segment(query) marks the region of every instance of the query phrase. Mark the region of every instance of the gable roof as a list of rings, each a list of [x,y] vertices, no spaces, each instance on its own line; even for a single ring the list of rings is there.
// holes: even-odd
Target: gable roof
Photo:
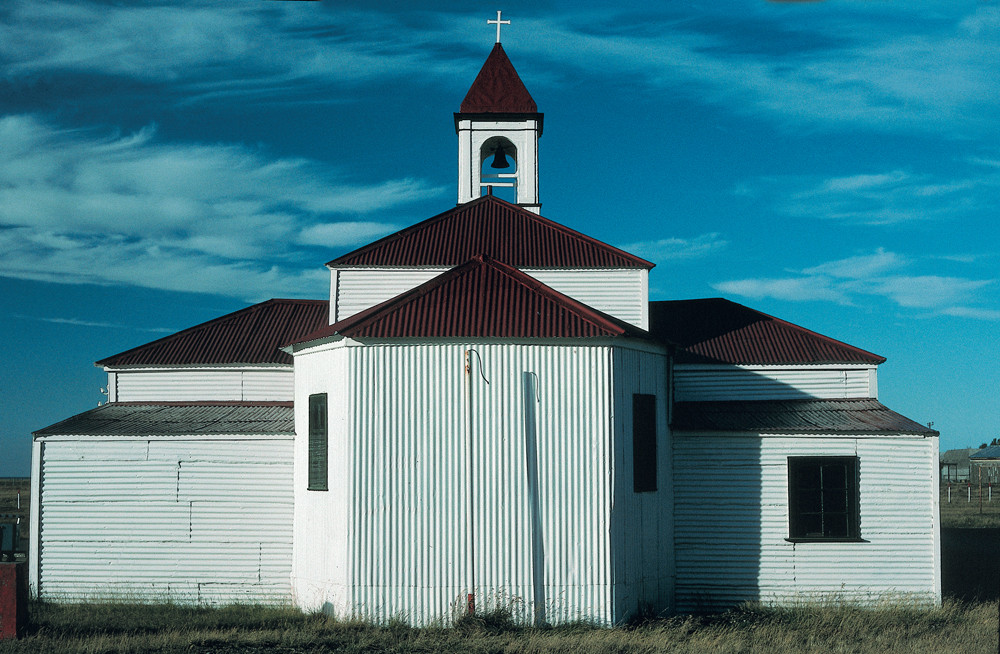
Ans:
[[[278,348],[284,344],[316,329],[329,322],[329,302],[324,300],[271,299],[98,361],[94,364],[103,367],[210,364],[292,364],[292,357]]]
[[[647,332],[568,297],[513,267],[484,255],[476,255],[465,263],[389,300],[298,339],[302,343],[336,335],[353,337],[569,338],[613,337],[626,336],[649,338]]]
[[[889,409],[875,399],[824,399],[703,402],[676,402],[673,417],[673,427],[680,431],[793,434],[807,433],[822,434],[912,434],[937,436],[938,432]]]
[[[650,331],[653,335],[673,342],[680,346],[674,359],[679,363],[782,364],[860,363],[865,364],[881,364],[885,358],[722,298],[706,299],[650,302]]]
[[[480,254],[502,261],[519,268],[652,268],[654,264],[566,227],[492,195],[486,195],[425,220],[330,261],[327,265],[331,267],[361,266],[436,267],[455,267]]]
[[[1000,459],[1000,446],[988,446],[985,448],[980,449],[969,455],[969,460],[993,460]]]
[[[216,403],[110,403],[82,413],[35,432],[35,435],[123,435],[150,436],[232,434],[294,435],[294,412],[292,403],[273,402],[235,403],[220,402]]]
[[[460,113],[537,113],[537,105],[524,85],[505,52],[500,43],[496,43],[470,88],[460,106]]]

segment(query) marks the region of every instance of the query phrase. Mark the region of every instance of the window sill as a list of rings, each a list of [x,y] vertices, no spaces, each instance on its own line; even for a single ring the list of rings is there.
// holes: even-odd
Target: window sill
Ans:
[[[859,537],[851,538],[833,538],[811,537],[789,537],[784,539],[786,542],[795,543],[869,543],[869,541]]]

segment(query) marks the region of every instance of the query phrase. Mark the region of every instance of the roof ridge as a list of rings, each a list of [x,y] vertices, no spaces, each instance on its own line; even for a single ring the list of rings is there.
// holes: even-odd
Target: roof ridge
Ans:
[[[185,328],[162,337],[95,361],[94,366],[101,367],[111,364],[112,360],[123,358],[142,350],[151,349],[163,344],[230,323],[235,322],[279,305],[300,305],[298,306],[328,304],[329,300],[293,299],[272,298],[267,300],[247,306],[237,310],[195,325]]]
[[[492,204],[501,209],[513,212],[513,216],[548,229],[575,240],[580,240],[600,249],[610,252],[621,258],[632,262],[635,267],[654,268],[655,264],[544,216],[537,214],[518,205],[488,194],[461,204],[348,252],[326,263],[326,267],[351,266],[375,266],[379,264],[365,264],[339,263],[349,258],[357,259],[365,254],[418,234],[454,217],[459,213],[469,211],[482,204]],[[447,265],[451,267],[464,263],[459,262]]]
[[[349,335],[350,330],[362,327],[365,323],[378,321],[389,316],[396,310],[440,289],[457,279],[478,269],[485,269],[501,276],[532,294],[552,303],[578,320],[599,331],[607,332],[609,336],[624,336],[651,337],[648,332],[608,314],[602,312],[558,291],[507,263],[479,252],[462,263],[430,279],[387,300],[330,325],[325,326],[290,343],[286,347],[336,335]]]

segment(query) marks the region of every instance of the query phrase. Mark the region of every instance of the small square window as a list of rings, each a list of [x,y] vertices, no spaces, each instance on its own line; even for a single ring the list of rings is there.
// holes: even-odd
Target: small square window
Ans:
[[[789,510],[789,540],[843,541],[860,539],[858,461],[857,457],[788,457]]]

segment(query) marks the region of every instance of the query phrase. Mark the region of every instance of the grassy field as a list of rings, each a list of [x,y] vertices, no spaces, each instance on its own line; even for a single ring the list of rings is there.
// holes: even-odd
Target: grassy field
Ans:
[[[33,604],[31,632],[21,640],[0,642],[0,654],[36,652],[88,653],[194,652],[204,654],[271,652],[287,654],[330,652],[461,652],[465,654],[501,652],[586,652],[590,653],[667,652],[682,654],[749,653],[773,654],[838,653],[874,654],[958,652],[972,654],[997,651],[997,604],[965,604],[949,601],[937,610],[924,610],[902,606],[866,610],[835,606],[780,610],[750,606],[715,616],[680,616],[611,629],[602,629],[581,625],[544,629],[515,627],[501,614],[461,622],[454,628],[412,629],[400,623],[379,627],[312,614],[303,614],[291,608],[231,607],[212,609],[170,605],[142,606],[122,604],[65,605]]]
[[[951,502],[948,501],[948,495],[947,486],[942,486],[940,494],[940,510],[942,526],[946,528],[952,527],[969,528],[1000,528],[1000,488],[993,488],[992,501],[988,501],[988,491],[984,485],[982,506],[980,506],[978,486],[973,484],[970,503],[966,485],[953,484],[951,491]]]

